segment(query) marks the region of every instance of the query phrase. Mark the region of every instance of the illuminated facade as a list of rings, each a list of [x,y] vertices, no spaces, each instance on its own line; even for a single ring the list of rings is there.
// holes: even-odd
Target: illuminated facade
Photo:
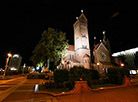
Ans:
[[[21,64],[22,58],[20,55],[16,54],[14,54],[10,60],[8,68],[11,70],[18,70]]]
[[[108,40],[105,35],[105,32],[103,32],[103,40],[100,40],[100,43],[94,45],[93,53],[94,63],[92,64],[94,69],[98,70],[99,72],[100,73],[104,73],[102,72],[106,71],[106,69],[112,67],[113,65],[111,63],[111,53],[110,44]],[[93,38],[96,40],[96,37]]]
[[[69,47],[67,51],[68,55],[64,58],[63,57],[64,62],[63,64],[64,68],[70,69],[71,68],[74,66],[82,66],[88,69],[90,69],[90,48],[89,43],[88,28],[87,19],[82,10],[82,15],[81,13],[80,17],[77,17],[77,21],[75,22],[73,26],[74,28],[74,41],[75,45],[69,45]]]

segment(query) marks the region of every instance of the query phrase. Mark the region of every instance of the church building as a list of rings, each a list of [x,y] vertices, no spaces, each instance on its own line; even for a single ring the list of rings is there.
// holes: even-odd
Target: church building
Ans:
[[[74,30],[74,41],[75,45],[69,45],[68,50],[67,48],[67,53],[68,53],[66,57],[64,59],[63,57],[64,64],[64,68],[70,69],[71,68],[74,66],[80,66],[84,67],[88,69],[90,69],[90,63],[91,65],[90,56],[91,58],[90,51],[89,39],[88,30],[88,22],[86,17],[83,12],[84,11],[80,11],[82,12],[80,16],[76,18],[77,20],[74,24],[73,26]]]
[[[102,73],[105,69],[106,68],[111,66],[111,60],[110,56],[111,54],[110,45],[108,40],[105,35],[105,32],[103,32],[103,40],[100,41],[100,43],[94,45],[93,54],[94,60],[93,64],[91,61],[91,57],[89,40],[88,27],[88,21],[86,17],[83,12],[82,10],[80,16],[75,19],[77,19],[73,26],[74,30],[74,44],[76,45],[69,45],[67,51],[67,56],[64,57],[66,58],[62,58],[61,64],[62,62],[62,67],[66,69],[69,69],[75,66],[81,66],[88,69],[92,69],[92,68],[97,70]]]
[[[93,54],[94,59],[94,63],[92,64],[94,69],[97,69],[99,72],[100,73],[106,72],[108,70],[106,69],[113,66],[111,63],[111,50],[109,41],[106,37],[105,35],[105,31],[103,31],[103,40],[100,40],[100,43],[94,45]],[[96,40],[96,37],[94,37],[94,40]]]

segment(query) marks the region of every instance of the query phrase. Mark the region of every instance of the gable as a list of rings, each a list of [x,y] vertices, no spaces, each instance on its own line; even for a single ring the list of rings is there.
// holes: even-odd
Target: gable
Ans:
[[[74,45],[69,45],[67,50],[70,51],[74,51]]]
[[[85,23],[87,22],[87,19],[83,13],[82,13],[79,18],[79,21]]]
[[[89,56],[90,55],[86,54],[82,57],[85,58],[89,58]]]
[[[97,46],[96,50],[104,50],[109,52],[109,51],[102,42],[101,44],[100,42],[99,46]]]
[[[94,55],[98,63],[99,62],[110,62],[110,57],[109,50],[105,47],[106,46],[102,43],[101,42],[94,52],[95,54]]]

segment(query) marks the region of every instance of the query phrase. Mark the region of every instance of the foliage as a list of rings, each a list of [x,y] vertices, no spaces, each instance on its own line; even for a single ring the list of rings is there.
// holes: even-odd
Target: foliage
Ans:
[[[66,54],[67,53],[66,50],[68,46],[68,40],[66,40],[65,32],[64,34],[62,31],[58,31],[52,28],[48,28],[47,32],[46,29],[42,34],[41,40],[39,42],[36,46],[33,52],[33,56],[29,59],[36,65],[41,63],[40,62],[44,64],[49,58],[50,63],[52,62],[55,67],[59,62],[62,56],[63,58]]]
[[[3,75],[5,73],[2,71],[0,71],[0,75]]]
[[[45,79],[45,73],[32,73],[27,75],[27,79]]]
[[[55,70],[54,73],[54,81],[57,83],[63,83],[65,81],[69,81],[69,71],[64,69],[65,70]]]
[[[83,67],[76,67],[76,66],[70,69],[69,77],[69,81],[73,82],[81,80],[79,79],[81,78],[86,81],[88,81],[88,84],[91,80],[98,79],[99,79],[99,74],[97,70],[91,69],[86,69]]]
[[[6,75],[18,75],[18,71],[16,69],[16,71],[8,69],[6,71]]]
[[[64,83],[60,83],[50,82],[46,82],[45,84],[41,84],[39,87],[39,90],[42,91],[48,91],[52,92],[57,93],[65,92],[71,90],[71,89],[67,87],[69,86],[65,86]]]
[[[107,75],[109,79],[109,82],[115,84],[122,84],[123,80],[123,79],[125,76],[129,77],[129,70],[124,68],[108,68],[108,72]]]

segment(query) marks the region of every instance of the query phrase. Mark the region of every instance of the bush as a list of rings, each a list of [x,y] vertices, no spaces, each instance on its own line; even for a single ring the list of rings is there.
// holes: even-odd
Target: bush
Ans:
[[[103,72],[100,76],[99,80],[99,84],[105,84],[109,82],[109,80],[108,76],[104,73]]]
[[[6,75],[18,75],[18,71],[16,69],[16,71],[8,69],[6,71]]]
[[[88,81],[88,83],[92,81],[92,80],[99,79],[99,74],[97,70],[91,69],[86,69],[83,67],[74,67],[70,69],[69,76],[69,81],[72,82],[79,81],[81,77],[84,81]]]
[[[0,71],[0,75],[3,75],[5,73],[2,71]]]
[[[65,81],[63,84],[64,86],[64,88],[68,88],[70,90],[74,88],[75,84],[74,82]]]
[[[123,80],[123,79],[125,76],[129,77],[129,71],[127,69],[121,68],[108,68],[108,72],[107,75],[109,79],[109,82],[115,84],[122,84]]]
[[[63,83],[65,81],[69,81],[69,71],[65,69],[61,70],[63,69],[57,69],[59,70],[55,70],[54,73],[54,81],[57,83]]]
[[[45,73],[32,73],[27,75],[27,79],[45,79]]]

